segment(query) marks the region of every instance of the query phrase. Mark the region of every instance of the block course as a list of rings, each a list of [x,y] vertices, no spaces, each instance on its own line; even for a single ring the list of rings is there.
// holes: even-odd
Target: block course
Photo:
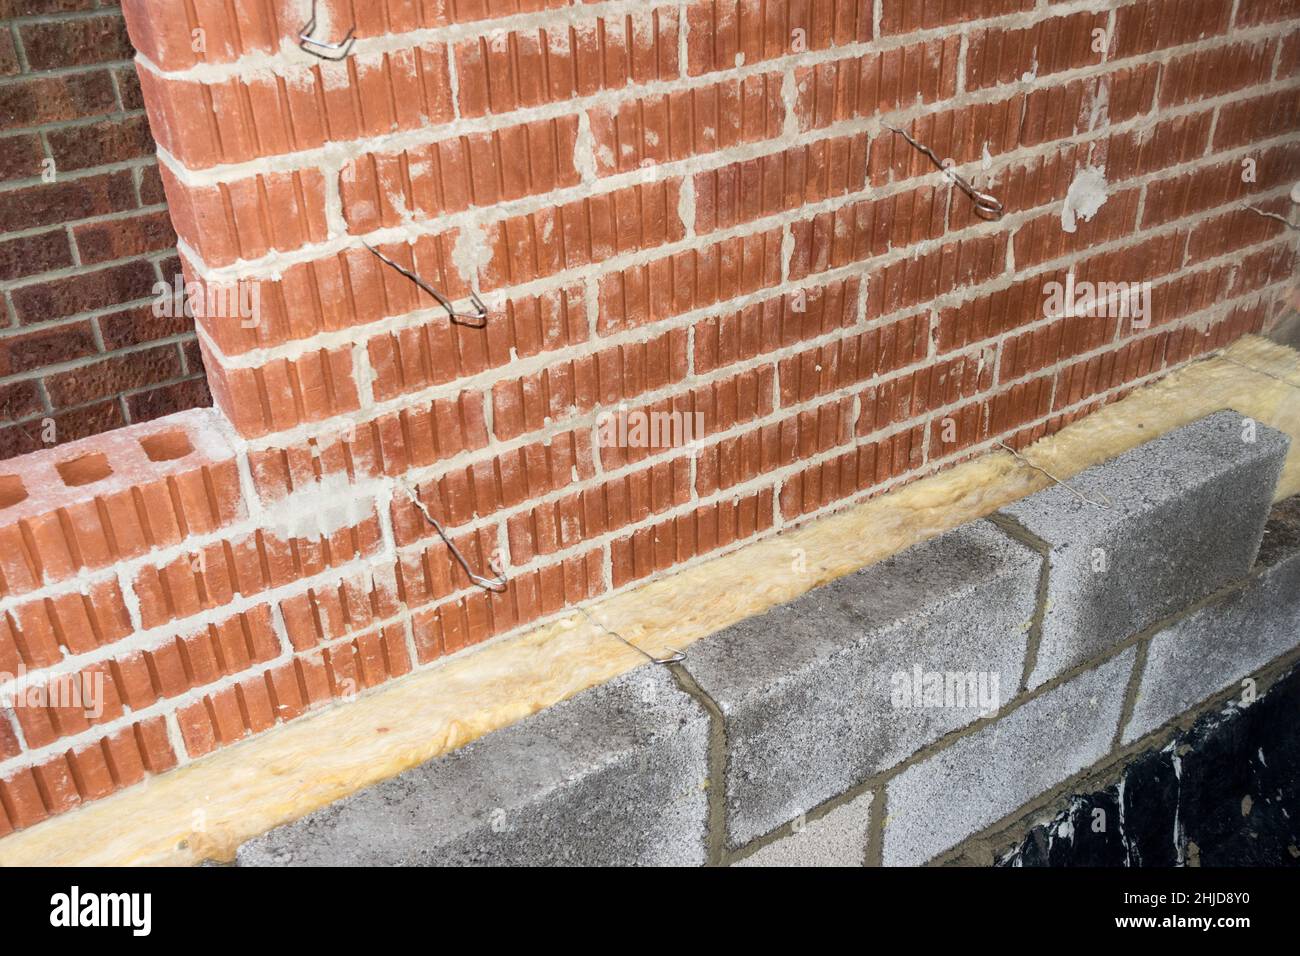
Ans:
[[[1007,507],[1000,514],[1043,546],[1049,562],[1047,601],[1029,687],[1037,687],[1139,631],[1244,577],[1256,558],[1271,500],[1290,445],[1288,437],[1227,410],[1175,431],[1073,477],[1067,486],[1059,485]]]
[[[686,666],[701,688],[722,710],[727,735],[727,831],[730,848],[740,847],[911,755],[951,731],[995,712],[1015,694],[1021,680],[1042,558],[988,522],[976,522],[813,591],[801,599],[727,629],[692,646]],[[912,697],[913,673],[918,667],[925,673],[964,673],[973,679],[962,683],[960,701],[930,705]],[[900,674],[905,676],[907,700],[892,708],[881,705],[897,695]]]
[[[1293,536],[1268,560],[1261,558],[1248,587],[1216,595],[1204,608],[1153,636],[1148,645],[1132,716],[1124,735],[1124,743],[1135,741],[1219,690],[1245,678],[1294,647],[1300,625],[1300,550]],[[1273,526],[1292,533],[1300,524],[1300,500],[1292,499],[1274,511]]]
[[[708,768],[710,863],[921,865],[1121,751],[1122,747],[1211,699],[1220,688],[1289,654],[1299,643],[1300,592],[1292,580],[1299,556],[1295,498],[1272,511],[1270,549],[1254,570],[1232,580],[1208,603],[1183,590],[1181,616],[1110,646],[1106,621],[1082,619],[1075,640],[1087,657],[1041,686],[1022,686],[1026,640],[1061,593],[1042,586],[1045,557],[987,519],[964,526],[693,644],[679,669],[679,685],[714,722]],[[365,834],[382,803],[384,861],[467,862],[465,854],[417,821],[465,815],[460,793],[450,794],[437,781],[461,760],[504,762],[528,739],[537,747],[553,747],[545,716],[573,705],[596,706],[608,693],[600,687],[443,758],[252,841],[239,856],[241,864],[372,862]],[[1239,495],[1205,502],[1198,482],[1228,455],[1221,441],[1228,431],[1241,442],[1240,415],[1226,411],[1200,420],[1094,469],[1085,487],[1116,497],[1131,493],[1134,459],[1147,470],[1146,498],[1168,505],[1198,503],[1207,521],[1232,522],[1235,509],[1269,505],[1277,476],[1275,434],[1237,459],[1262,479],[1241,481]],[[984,668],[1001,668],[1005,688],[992,709],[945,697],[944,677],[961,677]],[[542,839],[554,857],[586,851],[560,829],[540,836],[531,829],[471,861],[512,862]],[[621,814],[604,800],[572,789],[569,815],[614,822]],[[644,767],[639,790],[665,814],[678,804],[652,767]],[[913,662],[942,679],[919,700],[899,699],[899,672],[910,689]],[[1066,519],[1071,511],[1055,487],[1024,500],[1040,514]],[[691,828],[654,854],[661,858],[688,856],[699,848],[700,831]],[[1138,531],[1131,540],[1155,561],[1171,547]],[[618,743],[587,756],[592,774],[621,757]],[[616,851],[605,861],[626,864],[646,862],[643,845]],[[646,665],[615,684],[649,674],[666,681],[667,669]],[[643,704],[646,720],[658,720],[659,697]],[[503,782],[477,808],[500,804]],[[645,831],[634,824],[619,839],[635,841]],[[1208,655],[1211,667],[1188,666]]]
[[[239,854],[239,865],[350,865],[364,861],[371,865],[699,865],[706,860],[708,718],[703,706],[676,686],[667,670],[650,664],[558,705],[446,757],[426,764],[243,846]],[[328,844],[328,856],[315,852]]]
[[[179,523],[192,477],[164,481],[170,502],[112,511],[110,485],[49,483],[49,510],[0,524],[59,531],[51,558],[25,540],[4,572],[0,628],[13,660],[50,676],[104,670],[125,706],[102,725],[76,726],[33,748],[13,718],[14,752],[0,763],[4,811],[16,828],[112,788],[59,787],[119,735],[157,719],[173,761],[183,762],[460,650],[856,502],[1004,442],[1018,448],[1269,321],[1296,249],[1282,225],[1239,208],[1243,198],[1280,213],[1300,162],[1291,114],[1297,92],[1282,49],[1300,30],[1294,9],[1198,2],[1197,31],[1150,26],[1157,2],[1134,0],[1096,11],[999,2],[945,7],[852,0],[810,5],[726,1],[421,5],[323,3],[322,36],[356,13],[358,44],[347,63],[325,64],[295,49],[304,10],[288,0],[187,7],[140,0],[124,4],[186,278],[209,289],[257,290],[259,322],[208,312],[195,317],[217,411],[167,420],[199,447],[228,449],[199,471],[222,508]],[[1072,271],[1088,281],[1154,281],[1151,323],[1044,314],[1043,285]],[[597,421],[609,412],[700,414],[706,432],[698,449],[602,447]],[[880,122],[907,128],[1009,204],[1001,222],[983,222],[926,160]],[[365,241],[465,305],[472,290],[490,301],[486,329],[454,325],[433,299],[367,251]],[[1105,167],[1110,196],[1096,216],[1063,233],[1060,208],[1080,170]],[[477,572],[506,571],[505,594],[475,588],[409,496],[441,521]],[[996,73],[986,52],[1014,41],[1037,52]],[[105,451],[94,442],[58,448],[53,464]],[[1105,53],[1091,51],[1094,25],[1111,30]],[[1257,181],[1240,181],[1242,159],[1257,160]]]

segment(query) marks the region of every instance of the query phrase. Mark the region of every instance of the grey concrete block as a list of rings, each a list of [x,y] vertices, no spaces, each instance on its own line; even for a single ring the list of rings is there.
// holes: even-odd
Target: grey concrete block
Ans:
[[[726,790],[728,845],[735,849],[812,809],[981,715],[979,700],[938,699],[939,706],[895,706],[895,690],[910,689],[913,673],[983,675],[986,700],[994,709],[1014,695],[1022,674],[1042,558],[987,521],[965,526],[811,592],[796,601],[737,624],[690,647],[685,666],[724,713],[727,743]]]
[[[1116,732],[1136,650],[1130,647],[1112,659],[1043,694],[900,773],[887,785],[882,859],[885,865],[920,865],[1009,814],[1106,755]]]
[[[819,818],[807,822],[793,832],[734,864],[741,867],[859,867],[864,866],[872,817],[872,794],[867,792],[833,809]]]
[[[1254,441],[1244,441],[1243,415],[1225,410],[1173,431],[1070,479],[1070,488],[1057,485],[1007,507],[1003,513],[1051,547],[1048,598],[1036,663],[1029,682],[1033,688],[1081,663],[1101,655],[1117,643],[1246,575],[1254,560],[1289,443],[1288,436],[1260,424],[1254,427]],[[1081,501],[1071,488],[1089,497],[1109,499],[1111,509]]]
[[[238,853],[239,865],[696,865],[706,860],[708,715],[702,706],[679,688],[666,668],[645,666],[484,737],[454,753],[426,763],[245,844]]]
[[[1234,684],[1300,644],[1300,551],[1261,570],[1244,588],[1198,610],[1152,637],[1132,716],[1124,732],[1124,742],[1132,742],[1187,711],[1229,685]]]

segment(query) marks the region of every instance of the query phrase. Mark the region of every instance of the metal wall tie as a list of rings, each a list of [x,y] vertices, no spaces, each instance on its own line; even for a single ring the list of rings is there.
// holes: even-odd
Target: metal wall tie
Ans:
[[[1282,215],[1261,209],[1253,205],[1247,204],[1243,204],[1244,208],[1255,213],[1259,216],[1277,220],[1293,231],[1300,231],[1300,226],[1290,221]]]
[[[387,265],[394,269],[413,282],[437,301],[448,314],[452,322],[474,328],[485,328],[487,323],[488,310],[477,294],[471,290],[470,295],[471,301],[475,309],[475,313],[465,313],[457,312],[452,302],[418,275],[389,258],[367,243],[363,242],[366,248]]]
[[[1096,491],[1098,498],[1092,498],[1084,494],[1070,484],[1044,468],[1034,463],[1021,453],[1001,440],[996,440],[994,444],[1008,452],[1017,460],[1032,469],[1041,473],[1077,497],[1080,501],[1108,510],[1113,510],[1114,506],[1110,499],[1101,491]]]
[[[425,505],[405,482],[400,482],[401,487],[429,524],[433,526],[457,562],[476,586],[497,593],[505,593],[509,580],[499,571],[494,579],[484,578],[473,571],[464,556],[453,543],[442,524],[434,518]],[[615,638],[653,663],[663,665],[677,663],[685,659],[684,653],[670,647],[668,656],[657,657],[636,645],[622,635],[600,622],[581,605],[574,606],[591,623],[607,634]]]
[[[355,23],[349,30],[342,40],[337,43],[332,43],[315,39],[311,36],[315,31],[318,22],[317,9],[319,0],[312,0],[311,19],[301,30],[298,36],[300,49],[316,57],[333,62],[337,62],[347,58],[351,53],[356,41],[355,35],[356,29]],[[331,55],[320,51],[328,51]]]
[[[931,148],[920,143],[903,130],[886,124],[881,124],[887,129],[903,137],[909,144],[929,158],[933,164],[955,183],[973,202],[976,215],[988,221],[994,221],[1003,217],[1004,205],[993,196],[980,192],[943,161]]]
[[[632,642],[622,635],[600,622],[581,605],[575,605],[576,609],[591,623],[646,658],[652,663],[660,665],[670,665],[685,660],[685,653],[670,647],[671,655],[664,657],[656,657]]]
[[[466,559],[454,544],[441,523],[435,519],[424,504],[405,482],[401,482],[401,487],[429,524],[433,526],[455,559],[468,576],[472,583],[481,588],[497,593],[505,593],[508,581],[504,574],[498,572],[495,578],[486,578],[476,574],[472,569]]]

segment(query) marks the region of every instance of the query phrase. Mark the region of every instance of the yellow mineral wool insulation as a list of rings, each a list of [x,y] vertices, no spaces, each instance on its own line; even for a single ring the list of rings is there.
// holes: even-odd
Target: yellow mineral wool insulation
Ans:
[[[646,658],[576,614],[527,633],[490,643],[343,704],[328,709],[1,840],[0,865],[191,864],[207,858],[229,860],[242,841],[643,664]],[[828,517],[611,598],[591,608],[593,617],[651,652],[685,648],[698,639],[927,538],[983,516],[1050,483],[1045,475],[999,450]],[[1228,408],[1300,437],[1300,353],[1253,336],[1206,361],[1190,365],[1030,447],[1027,458],[1062,479],[1216,410]],[[1300,440],[1288,459],[1278,498],[1300,493]]]

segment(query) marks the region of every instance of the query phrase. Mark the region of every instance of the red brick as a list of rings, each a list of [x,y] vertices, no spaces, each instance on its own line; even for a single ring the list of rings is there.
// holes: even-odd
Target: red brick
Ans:
[[[836,0],[816,5],[783,0],[697,0],[686,11],[688,30],[688,73],[693,76],[813,50],[819,50],[872,40],[873,15],[871,3],[864,0]]]
[[[105,222],[79,225],[72,229],[82,264],[91,265],[161,251],[175,246],[176,237],[169,214],[163,211]]]
[[[414,607],[442,599],[456,592],[473,586],[464,569],[450,554],[449,550],[440,540],[421,550],[413,549],[402,552],[399,556],[397,568],[398,593],[403,601]],[[476,531],[453,534],[451,539],[476,573],[491,578],[493,559],[498,549],[497,526],[487,526]]]
[[[672,413],[682,421],[691,420],[695,438],[699,440],[769,415],[774,411],[773,385],[776,372],[774,365],[763,365],[710,383],[696,386],[649,404],[633,408],[628,412],[644,416]],[[620,468],[651,456],[653,449],[607,444],[599,448],[600,461],[606,469]]]
[[[1025,11],[1034,7],[1036,0],[972,0],[958,4],[918,3],[913,0],[882,0],[881,34],[885,36],[916,31]]]
[[[9,713],[0,711],[0,760],[7,760],[18,755],[22,750]]]
[[[177,233],[211,267],[226,266],[238,260],[260,259],[274,251],[287,252],[327,239],[324,175],[318,169],[291,172],[273,172],[227,181],[218,186],[184,186],[165,165],[160,167]]]
[[[118,14],[104,16],[43,20],[19,24],[18,29],[30,69],[36,71],[91,65],[109,61],[130,59],[133,51],[122,18]]]
[[[1263,42],[1257,41],[1197,51],[1172,60],[1164,66],[1161,80],[1160,103],[1162,108],[1182,105],[1193,101],[1222,95],[1251,86],[1267,83],[1271,79],[1277,48],[1276,41]]]
[[[686,514],[637,531],[630,537],[615,540],[611,547],[613,566],[613,583],[616,588],[666,570],[671,566],[740,542],[771,527],[773,520],[773,489],[769,486],[742,498],[724,499]]]
[[[599,405],[612,406],[623,400],[681,381],[687,374],[687,333],[679,328],[646,342],[613,347],[585,357],[564,362],[524,378],[499,382],[493,387],[494,431],[498,439],[507,440],[541,428],[550,421],[560,421],[572,413],[583,414]]]
[[[597,170],[600,175],[645,169],[657,163],[676,161],[743,144],[779,137],[783,128],[785,107],[781,92],[783,77],[778,72],[724,80],[714,84],[666,93],[622,100],[616,106],[594,107],[589,112]]]
[[[1280,90],[1249,99],[1240,99],[1221,106],[1214,136],[1214,148],[1217,152],[1292,132],[1300,123],[1300,87]]]
[[[254,437],[285,430],[303,422],[320,421],[359,408],[359,399],[349,349],[339,348],[333,351],[317,350],[307,352],[298,358],[273,360],[258,368],[225,368],[205,350],[204,359],[215,404],[244,436]]]
[[[237,163],[338,142],[424,127],[452,120],[446,46],[437,42],[373,55],[357,53],[341,63],[305,62],[289,67],[282,77],[256,76],[246,79],[233,77],[207,84],[192,80],[164,79],[143,63],[140,67],[141,87],[155,137],[166,150],[190,168],[204,168],[223,163]],[[355,69],[355,87],[344,79]]]
[[[18,335],[0,337],[0,377],[67,362],[93,354],[97,351],[91,323],[82,321]]]
[[[739,435],[728,438],[704,449],[697,458],[695,490],[702,498],[750,481],[761,475],[792,464],[801,459],[825,453],[852,439],[852,400],[846,398],[827,403]]]
[[[117,99],[110,73],[104,69],[51,76],[41,76],[17,80],[0,86],[0,130],[10,130],[72,120],[110,113],[117,108]]]
[[[180,354],[174,346],[162,346],[157,348],[133,353],[53,375],[46,379],[47,392],[56,407],[66,407],[84,401],[107,397],[129,389],[141,387],[181,376]]]
[[[36,133],[11,135],[4,139],[4,150],[0,152],[0,182],[15,179],[23,179],[37,176],[43,171],[42,163],[45,158],[45,150],[40,137]]]
[[[813,67],[796,67],[796,115],[802,129],[819,128],[836,122],[898,110],[918,102],[931,103],[950,98],[955,94],[960,37],[942,39],[821,63]]]
[[[859,318],[859,279],[853,277],[832,283],[773,297],[738,311],[703,319],[694,326],[694,368],[698,375],[802,341],[853,325]]]
[[[215,313],[198,315],[197,321],[228,356],[308,337],[321,332],[342,330],[419,310],[441,309],[437,301],[400,272],[386,264],[364,247],[353,247],[330,257],[284,267],[277,280],[247,280],[237,285],[204,282],[188,270],[203,303],[212,302]],[[413,244],[380,244],[375,247],[383,255],[417,274],[453,301],[463,300],[469,291],[451,259],[456,239],[455,232],[422,237]],[[256,301],[259,312],[250,323],[240,309]],[[169,279],[175,274],[164,271]]]
[[[1102,62],[1105,49],[1094,51],[1094,30],[1107,28],[1107,13],[1083,11],[1072,15],[1044,19],[1026,27],[991,27],[974,32],[968,40],[966,90],[977,90],[997,85],[1017,83],[1027,76],[1041,77]]]
[[[133,423],[150,421],[193,408],[208,407],[213,403],[206,377],[200,376],[183,381],[161,386],[126,396],[125,400]]]
[[[415,487],[418,498],[435,519],[453,528],[562,489],[575,481],[590,478],[595,474],[590,428],[550,436],[546,439],[505,452],[496,457],[444,473]],[[437,533],[410,500],[399,497],[392,504],[392,523],[396,543],[401,546],[433,536]]]
[[[1188,240],[1187,261],[1189,265],[1226,254],[1285,234],[1286,227],[1278,221],[1264,217],[1244,208],[1235,208],[1230,211],[1198,223],[1192,230]],[[1256,203],[1257,208],[1284,216],[1292,213],[1293,206],[1284,199]]]
[[[172,749],[163,720],[158,717],[134,725],[133,731],[145,768],[151,773],[156,774],[164,772],[177,764],[177,756]]]
[[[136,46],[142,53],[166,70],[178,70],[200,63],[225,63],[255,52],[268,53],[278,50],[284,42],[297,43],[304,13],[290,4],[288,16],[276,7],[277,17],[272,18],[263,4],[230,6],[218,0],[206,0],[188,6],[179,16],[168,4],[168,0],[126,0],[122,6]],[[330,35],[317,30],[316,37],[325,42],[340,42],[350,26],[358,39],[398,34],[418,29],[490,20],[523,11],[558,9],[569,5],[570,0],[529,0],[521,5],[513,2],[503,4],[481,0],[460,0],[456,3],[353,5],[345,0],[320,0],[321,16],[335,27]],[[202,52],[193,51],[192,30],[203,29],[206,42]]]
[[[45,272],[69,267],[73,265],[71,250],[65,229],[58,229],[13,240],[0,240],[0,281],[12,281]]]
[[[1017,268],[1022,269],[1114,240],[1134,232],[1139,189],[1131,189],[1117,194],[1112,193],[1090,221],[1077,220],[1075,233],[1066,232],[1062,227],[1059,211],[1052,211],[1025,223],[1016,232],[1014,238],[1014,251]]]
[[[892,479],[916,470],[923,463],[925,426],[917,426],[869,443],[861,443],[858,447],[819,465],[808,468],[783,482],[779,499],[783,517],[789,520],[888,482]]]
[[[1288,19],[1300,18],[1300,12],[1292,0],[1239,0],[1234,26],[1239,28]]]
[[[455,52],[461,111],[464,116],[502,113],[593,94],[604,89],[619,89],[629,84],[673,79],[679,74],[677,8],[663,5],[616,18],[589,17],[575,23],[507,33],[495,33],[457,42]]]
[[[6,31],[0,34],[0,76],[12,76],[22,71],[17,54],[13,33]]]
[[[487,241],[493,253],[489,264],[479,272],[484,288],[490,289],[522,283],[604,260],[618,254],[647,249],[682,240],[686,231],[679,212],[680,178],[633,186],[493,223],[488,229]]]
[[[777,228],[702,245],[642,265],[603,275],[599,281],[598,330],[602,335],[633,328],[779,285],[782,280],[782,230]]]
[[[1239,158],[1149,183],[1142,224],[1146,228],[1242,199],[1253,193],[1267,192],[1292,183],[1300,176],[1300,144],[1290,144],[1255,153],[1251,158],[1254,162],[1254,182],[1244,181],[1245,169]]]
[[[155,149],[145,115],[136,115],[115,119],[110,119],[47,131],[45,135],[58,170],[65,172],[130,161],[151,155]]]
[[[73,441],[126,425],[120,402],[111,400],[79,407],[73,410],[53,412],[48,418],[54,422],[53,432],[59,441]],[[45,418],[22,425],[16,425],[6,429],[0,429],[0,459],[12,457],[46,449],[48,445],[44,443]]]
[[[92,271],[83,271],[61,278],[20,287],[11,294],[20,324],[33,324],[151,297],[157,280],[153,267],[148,261],[136,260]]]
[[[943,234],[947,205],[947,194],[929,185],[878,199],[866,199],[791,225],[795,243],[790,277],[796,279],[874,257]]]
[[[1139,176],[1198,159],[1205,154],[1214,113],[1211,109],[1203,112],[1176,117],[1157,123],[1152,129],[1111,135],[1097,157],[1106,167],[1108,180],[1112,182]]]
[[[1111,56],[1116,59],[1138,55],[1227,33],[1233,0],[1141,0],[1117,10]]]
[[[694,178],[696,197],[696,231],[702,233],[729,228],[804,205],[859,191],[866,186],[867,140],[865,133],[797,147],[697,174]]]
[[[569,549],[579,544],[688,502],[691,497],[689,458],[679,457],[620,477],[515,515],[507,522],[511,564],[525,565],[542,556]]]
[[[8,192],[0,216],[0,233],[72,221],[129,210],[136,207],[135,192],[130,171],[117,172],[64,179]]]
[[[508,364],[513,361],[585,341],[588,334],[584,286],[576,285],[535,296],[512,299],[496,309],[483,332],[446,321],[445,315],[437,315],[429,322],[376,336],[367,342],[368,355],[375,377],[373,388],[377,400],[384,400]]]
[[[949,242],[924,254],[897,261],[872,273],[867,296],[867,318],[891,314],[926,303],[960,288],[979,285],[1002,274],[1006,267],[1007,236],[1003,233]]]
[[[340,191],[350,231],[359,234],[412,221],[425,221],[472,207],[488,206],[579,184],[579,175],[573,160],[578,124],[576,115],[526,124],[488,133],[464,135],[393,154],[367,154],[346,164],[340,175]]]
[[[22,769],[13,772],[10,776],[0,780],[0,803],[3,807],[10,823],[14,828],[18,829],[33,825],[45,819],[50,813],[43,799],[33,769]]]

